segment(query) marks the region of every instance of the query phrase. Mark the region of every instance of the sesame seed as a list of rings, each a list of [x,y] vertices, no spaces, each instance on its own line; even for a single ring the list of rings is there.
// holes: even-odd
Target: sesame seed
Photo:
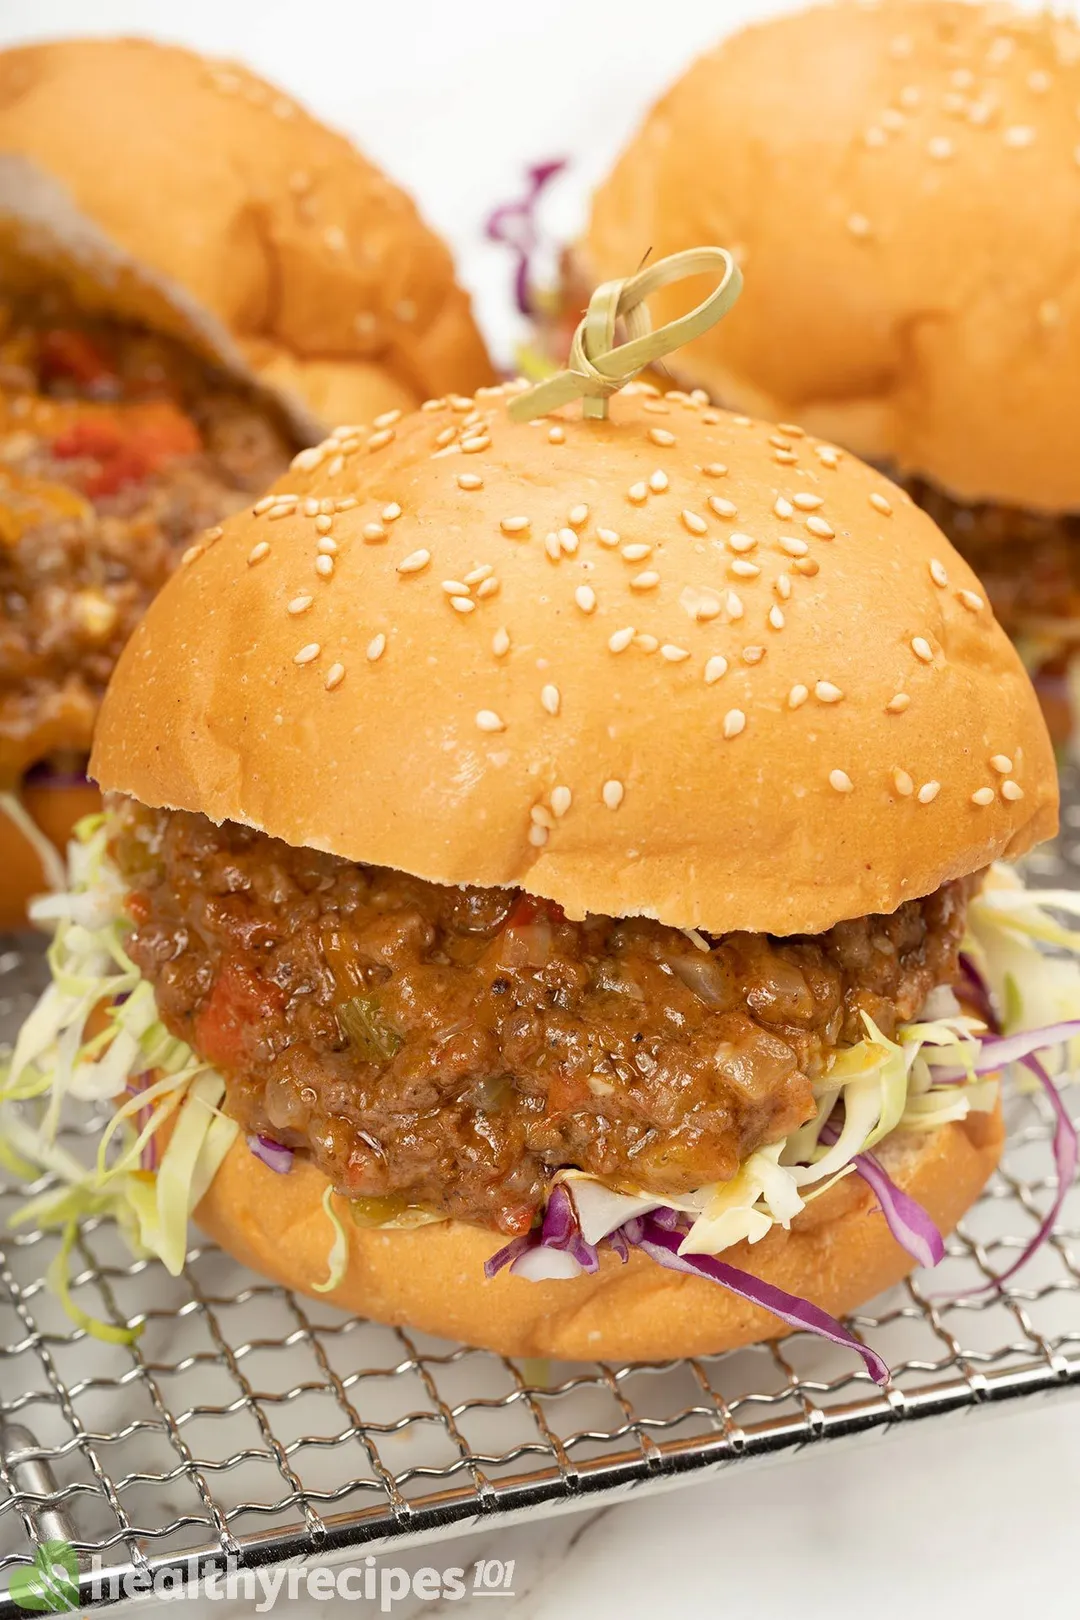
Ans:
[[[1007,800],[1014,802],[1024,798],[1024,791],[1014,780],[1008,779],[1002,783],[1001,790],[1002,797]]]
[[[550,531],[545,535],[544,544],[545,552],[551,561],[556,562],[561,561],[562,553],[558,532]]]
[[[814,689],[815,696],[821,703],[832,704],[841,701],[844,695],[841,689],[831,682],[822,680],[816,683]]]
[[[615,632],[609,637],[608,644],[609,649],[615,653],[620,653],[628,647],[634,638],[635,632],[634,627],[625,627]]]
[[[643,481],[639,481],[630,486],[627,492],[629,500],[636,504],[640,504],[647,500],[648,496],[648,485]]]
[[[742,649],[742,660],[748,665],[753,666],[761,662],[766,654],[766,647],[759,645],[748,645]]]
[[[583,503],[572,507],[568,514],[568,524],[575,529],[584,526],[588,519],[589,513],[589,506]]]
[[[564,443],[566,437],[564,428],[557,424],[549,428],[548,435],[548,442],[554,445],[560,445]]]
[[[707,685],[715,684],[728,670],[728,661],[724,656],[717,654],[710,657],[706,662],[704,669],[704,679]]]
[[[508,631],[503,626],[494,632],[492,643],[492,650],[495,657],[500,658],[506,655],[510,647],[510,639]]]
[[[500,519],[500,527],[503,533],[511,536],[525,532],[530,526],[530,520],[527,516],[517,515]]]
[[[534,825],[550,830],[554,827],[554,818],[548,808],[542,804],[537,804],[530,808],[530,818]]]
[[[621,549],[620,554],[624,560],[631,563],[641,561],[650,556],[653,548],[650,543],[638,542],[625,544]]]
[[[820,566],[816,559],[809,557],[795,559],[793,566],[795,571],[807,577],[814,577],[820,570]]]
[[[477,597],[481,599],[486,599],[497,593],[500,587],[499,580],[493,576],[482,581],[478,586],[476,590]]]
[[[971,802],[978,806],[986,806],[994,802],[995,795],[994,790],[989,786],[980,788],[973,793],[971,797]]]
[[[471,586],[483,582],[495,572],[491,564],[483,564],[475,568],[464,576],[466,586]]]
[[[305,665],[317,659],[321,651],[320,643],[310,643],[301,648],[294,656],[294,664]]]
[[[731,709],[726,713],[723,723],[723,738],[730,740],[741,734],[744,730],[746,725],[746,717],[743,711],[736,709]]]
[[[907,797],[912,795],[914,791],[914,782],[910,774],[897,766],[891,774],[896,791],[902,796]]]
[[[616,779],[610,779],[603,784],[602,793],[602,801],[608,809],[614,811],[622,804],[625,794],[625,790],[622,782]]]
[[[595,610],[597,603],[596,594],[592,587],[586,584],[582,584],[575,589],[574,596],[576,604],[583,613],[590,614]]]
[[[714,425],[720,422],[721,416],[719,412],[714,409],[702,411],[701,419],[705,424]]]
[[[742,601],[735,591],[727,590],[725,597],[725,604],[729,617],[733,620],[743,618],[744,609]]]
[[[550,797],[551,808],[555,817],[560,818],[564,816],[570,808],[572,803],[572,794],[569,787],[561,785],[553,788]]]
[[[797,454],[794,450],[775,449],[773,452],[773,459],[777,462],[784,465],[790,465],[797,462]]]
[[[925,783],[918,789],[917,798],[919,803],[925,805],[933,801],[938,795],[940,791],[940,782],[931,780]]]
[[[311,606],[313,599],[311,595],[301,595],[294,598],[288,603],[287,608],[288,613],[292,615],[298,615],[304,612]]]
[[[1013,768],[1013,762],[1011,758],[1002,754],[996,754],[990,758],[989,762],[992,769],[999,774],[1004,776],[1009,774]]]
[[[693,534],[699,536],[707,534],[708,530],[706,522],[699,515],[685,508],[681,513],[681,520],[688,531]]]
[[[808,553],[809,549],[808,543],[798,537],[780,536],[779,541],[780,548],[788,555],[794,557],[803,557]]]
[[[392,427],[373,434],[367,441],[367,448],[371,453],[384,447],[394,439],[395,435]]]
[[[548,841],[549,834],[546,828],[535,823],[530,826],[528,834],[528,840],[531,846],[539,848],[543,847]]]
[[[943,564],[937,559],[931,559],[928,566],[932,581],[941,589],[947,588],[949,582],[947,572]]]
[[[478,728],[485,732],[500,732],[505,729],[505,723],[495,711],[484,709],[477,712],[475,716],[475,722]]]
[[[314,446],[302,450],[291,460],[290,467],[294,469],[307,471],[317,469],[322,462],[324,453],[321,446]]]
[[[905,109],[911,110],[919,106],[922,99],[922,93],[917,85],[909,85],[902,88],[897,98]]]
[[[958,599],[964,607],[973,612],[979,612],[985,605],[984,599],[976,592],[961,588],[956,594]]]
[[[338,661],[330,667],[325,679],[325,689],[331,691],[341,684],[345,675],[345,666]]]
[[[682,662],[690,656],[687,650],[672,644],[663,644],[660,648],[661,657],[670,662]]]
[[[731,520],[737,516],[737,507],[735,503],[725,498],[714,495],[709,495],[707,502],[712,511],[718,516]]]
[[[869,219],[862,213],[854,212],[848,216],[846,223],[849,233],[858,239],[867,239],[871,233],[871,225]]]
[[[302,502],[302,509],[305,516],[313,517],[320,512],[320,503],[317,498],[309,497]]]
[[[853,784],[849,776],[842,770],[835,769],[829,772],[829,782],[835,791],[842,793],[849,793],[853,791]]]
[[[611,548],[618,546],[620,539],[619,532],[606,527],[597,529],[596,536],[600,543],[606,547]]]
[[[697,600],[693,608],[692,615],[696,620],[706,622],[718,617],[722,610],[720,598],[710,591],[708,594],[701,595]],[[695,596],[693,590],[689,588],[691,599]]]
[[[251,550],[248,557],[248,564],[253,566],[270,554],[270,547],[267,542],[263,541],[257,543]]]
[[[579,544],[579,538],[573,529],[565,527],[558,531],[558,539],[561,551],[568,555],[573,555],[577,552]]]
[[[932,647],[926,638],[919,636],[912,638],[911,645],[912,651],[919,660],[925,663],[932,663],[934,655]]]
[[[809,690],[804,684],[798,683],[790,688],[787,701],[790,709],[796,709],[802,706],[809,698]]]
[[[487,435],[478,436],[463,437],[461,441],[461,449],[463,453],[472,454],[481,452],[490,446],[490,439]]]
[[[757,546],[757,539],[747,534],[734,531],[727,539],[727,546],[739,555],[751,552]]]
[[[332,458],[326,470],[329,478],[334,478],[340,475],[344,468],[344,456],[339,453]]]
[[[254,516],[259,516],[268,511],[275,505],[275,497],[271,495],[262,498],[253,506],[252,511]]]
[[[467,596],[456,595],[450,598],[450,604],[455,611],[464,614],[468,614],[476,611],[476,604],[471,597]]]
[[[335,564],[332,556],[321,553],[316,557],[315,564],[315,568],[320,577],[327,578],[331,577],[334,571]]]
[[[835,470],[839,466],[840,454],[833,447],[815,447],[815,451],[822,465],[831,470]]]
[[[384,507],[381,515],[383,521],[389,523],[398,519],[402,514],[402,508],[397,502],[392,502]]]
[[[783,600],[788,600],[791,595],[791,583],[790,576],[785,573],[781,573],[774,581],[774,588],[778,596]]]
[[[180,565],[184,567],[188,566],[194,562],[206,552],[206,546],[200,543],[195,543],[187,548],[182,554],[180,560]]]
[[[317,533],[322,534],[328,534],[332,527],[332,518],[324,514],[321,514],[315,518],[315,528]]]
[[[364,541],[370,544],[377,543],[387,540],[387,529],[379,522],[370,522],[364,525],[362,532]]]
[[[894,695],[886,705],[886,712],[897,714],[902,713],[909,707],[911,699],[908,694],[901,692]]]
[[[467,583],[451,579],[441,581],[441,589],[447,594],[451,596],[469,595],[469,586]]]
[[[768,436],[767,442],[772,446],[779,449],[789,450],[793,447],[788,439],[779,433],[775,433]]]
[[[439,448],[444,448],[450,445],[454,441],[457,436],[457,428],[453,425],[447,425],[436,434],[434,441],[435,445]]]
[[[649,654],[655,652],[659,645],[658,637],[644,632],[637,632],[634,637],[634,644],[641,650]]]
[[[630,588],[634,590],[643,591],[652,589],[660,584],[660,574],[654,570],[646,570],[631,578],[629,582]]]
[[[335,499],[333,504],[335,512],[340,513],[353,509],[359,504],[357,497],[353,496],[346,496]]]
[[[811,533],[820,538],[833,538],[836,533],[828,521],[819,515],[813,514],[805,518],[805,526]]]
[[[395,408],[376,416],[373,421],[373,426],[380,430],[393,426],[401,419],[402,413],[401,409]]]
[[[794,515],[795,508],[792,503],[785,496],[778,496],[773,507],[773,512],[776,517],[782,520],[790,520]]]
[[[458,394],[450,396],[450,405],[452,410],[456,413],[472,412],[475,403],[471,397]]]
[[[955,150],[953,141],[948,137],[940,135],[931,138],[927,144],[927,151],[929,156],[936,161],[944,161],[950,159],[953,155]]]
[[[663,493],[669,488],[669,482],[667,474],[662,469],[657,469],[651,474],[648,482],[650,490],[654,493]]]
[[[1037,136],[1034,127],[1021,125],[1015,125],[1005,128],[1002,135],[1003,143],[1011,149],[1022,149],[1031,145]]]
[[[806,492],[799,492],[793,496],[794,506],[803,511],[812,511],[821,506],[824,498],[819,495]]]
[[[432,398],[422,402],[420,409],[425,412],[434,412],[445,408],[447,401],[443,398]]]
[[[721,477],[727,475],[728,469],[725,464],[714,462],[703,466],[701,470],[706,477]]]
[[[646,412],[653,414],[670,414],[670,406],[666,401],[659,399],[652,399],[644,401],[643,408]]]
[[[431,560],[431,552],[421,548],[411,553],[397,565],[397,571],[402,574],[409,574],[418,572],[427,567]]]
[[[887,498],[883,495],[875,491],[869,495],[869,499],[870,503],[876,510],[884,515],[892,515],[893,508]]]
[[[558,687],[552,684],[546,684],[541,691],[540,698],[541,704],[547,713],[554,716],[559,714],[561,703],[561,697]]]
[[[661,447],[670,447],[676,444],[675,434],[666,429],[654,426],[648,430],[648,438],[655,444]]]
[[[758,577],[762,573],[759,565],[747,559],[737,557],[729,563],[729,572],[735,577],[750,579]]]
[[[469,472],[462,472],[457,475],[456,483],[463,491],[474,491],[483,487],[483,480],[480,475]]]
[[[863,139],[866,146],[872,148],[883,147],[887,142],[887,136],[885,130],[878,126],[870,126],[864,132]]]

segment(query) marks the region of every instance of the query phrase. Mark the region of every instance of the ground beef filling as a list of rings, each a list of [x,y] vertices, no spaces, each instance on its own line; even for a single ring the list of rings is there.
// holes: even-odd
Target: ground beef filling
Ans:
[[[991,504],[964,504],[924,480],[907,480],[905,484],[916,503],[929,514],[976,573],[985,588],[996,616],[1013,640],[1034,636],[1054,641],[1060,637],[1072,646],[1080,645],[1080,514],[1049,515]]]
[[[0,305],[0,788],[12,786],[30,766],[54,757],[86,754],[98,704],[119,652],[150,601],[196,535],[244,503],[284,471],[294,446],[265,407],[170,339],[58,312]]]
[[[745,1154],[788,1133],[813,1113],[812,1083],[836,1046],[863,1038],[862,1009],[888,1033],[917,1012],[931,987],[952,978],[969,885],[955,882],[891,915],[844,922],[822,936],[781,940],[742,932],[716,938],[706,953],[681,931],[643,920],[566,921],[559,908],[516,891],[446,887],[283,844],[232,824],[217,828],[202,816],[123,807],[115,809],[114,853],[130,891],[131,955],[153,987],[165,1025],[226,1074],[228,1111],[245,1127],[306,1152],[362,1215],[384,1220],[412,1206],[513,1233],[529,1228],[556,1167],[574,1165],[620,1184],[675,1194],[732,1175]]]

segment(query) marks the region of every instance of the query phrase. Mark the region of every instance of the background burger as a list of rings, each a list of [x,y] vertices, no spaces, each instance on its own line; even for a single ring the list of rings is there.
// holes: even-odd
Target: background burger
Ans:
[[[1080,192],[1080,29],[1068,17],[951,0],[887,0],[822,6],[750,26],[703,57],[654,106],[594,198],[586,230],[568,256],[556,339],[577,322],[585,290],[645,254],[664,255],[707,238],[733,243],[749,287],[735,314],[676,357],[673,376],[732,407],[799,423],[884,467],[928,510],[980,576],[997,614],[1033,669],[1059,677],[1080,637],[1080,468],[1074,425],[1080,405],[1080,282],[1074,272],[1075,223]],[[1047,678],[1042,689],[1060,699],[1063,683]],[[662,317],[675,306],[663,293],[655,306]]]
[[[268,496],[200,545],[132,634],[104,703],[90,769],[108,795],[104,821],[73,848],[72,891],[37,908],[57,926],[54,985],[21,1036],[5,1080],[7,1097],[113,1096],[115,1155],[104,1173],[71,1171],[26,1216],[48,1224],[111,1208],[140,1245],[181,1266],[189,1212],[235,1256],[292,1287],[326,1293],[345,1308],[521,1355],[646,1358],[710,1352],[801,1326],[854,1344],[835,1317],[925,1261],[979,1192],[1002,1148],[996,1071],[1080,1026],[1000,1035],[993,993],[1012,975],[1011,1015],[1023,1025],[1045,962],[1027,935],[1048,927],[1015,879],[986,869],[1055,830],[1057,791],[1050,746],[1028,678],[961,559],[901,489],[809,436],[638,385],[613,401],[609,421],[584,421],[574,406],[537,422],[512,419],[513,387],[438,401],[363,439],[343,429],[306,454]],[[36,1125],[9,1107],[6,1143],[23,1160],[48,1162],[52,1107]],[[90,1037],[86,1002],[64,988],[95,983],[112,1038]]]
[[[447,252],[402,193],[348,144],[279,91],[241,68],[138,40],[76,40],[0,53],[0,790],[8,815],[0,819],[0,924],[19,921],[27,894],[41,888],[50,853],[34,822],[59,843],[92,799],[81,782],[96,709],[118,652],[150,599],[198,532],[245,504],[334,422],[367,423],[417,403],[428,391],[482,384],[491,370]]]

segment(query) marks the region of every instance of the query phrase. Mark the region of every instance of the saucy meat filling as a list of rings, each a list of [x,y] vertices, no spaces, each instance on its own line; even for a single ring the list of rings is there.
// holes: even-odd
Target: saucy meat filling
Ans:
[[[57,755],[79,757],[88,750],[95,712],[120,650],[143,612],[198,532],[216,523],[279,476],[294,448],[266,406],[170,339],[64,312],[0,304],[0,788],[13,786],[29,767]]]
[[[152,986],[164,1024],[226,1075],[228,1110],[244,1127],[307,1153],[363,1219],[388,1219],[412,1207],[515,1233],[529,1229],[557,1167],[576,1166],[618,1184],[671,1194],[731,1177],[746,1154],[787,1134],[813,1114],[812,1084],[837,1046],[862,1039],[864,1009],[887,1034],[918,1011],[929,991],[953,976],[971,882],[955,882],[891,915],[843,922],[821,936],[783,939],[743,932],[716,937],[705,951],[682,931],[649,921],[595,916],[571,923],[556,906],[519,891],[448,887],[285,844],[242,827],[182,812],[150,811],[126,802],[112,805],[112,851],[129,890],[130,954]]]

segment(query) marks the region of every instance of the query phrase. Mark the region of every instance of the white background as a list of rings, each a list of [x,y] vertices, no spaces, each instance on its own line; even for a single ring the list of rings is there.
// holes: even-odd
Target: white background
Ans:
[[[466,1544],[441,1543],[408,1562],[443,1567],[485,1553],[517,1558],[515,1615],[545,1620],[588,1614],[594,1620],[723,1613],[735,1620],[870,1611],[880,1620],[976,1612],[984,1620],[1072,1610],[1076,1602],[1073,1548],[1080,1519],[1080,1408],[1021,1406],[1007,1416],[902,1430],[853,1450],[822,1450],[756,1473],[735,1468],[714,1482],[582,1519],[564,1518]],[[417,196],[431,222],[452,242],[494,352],[505,358],[515,331],[505,259],[482,241],[481,221],[492,204],[517,194],[525,163],[560,154],[574,157],[574,169],[548,210],[551,226],[568,234],[584,209],[590,182],[600,175],[650,100],[696,53],[730,27],[775,8],[748,0],[547,0],[339,0],[0,0],[0,43],[67,32],[147,32],[246,60],[351,134]],[[218,1604],[183,1605],[192,1620],[226,1613]],[[455,1603],[447,1614],[472,1612],[476,1604]],[[335,1611],[311,1602],[312,1614]]]

